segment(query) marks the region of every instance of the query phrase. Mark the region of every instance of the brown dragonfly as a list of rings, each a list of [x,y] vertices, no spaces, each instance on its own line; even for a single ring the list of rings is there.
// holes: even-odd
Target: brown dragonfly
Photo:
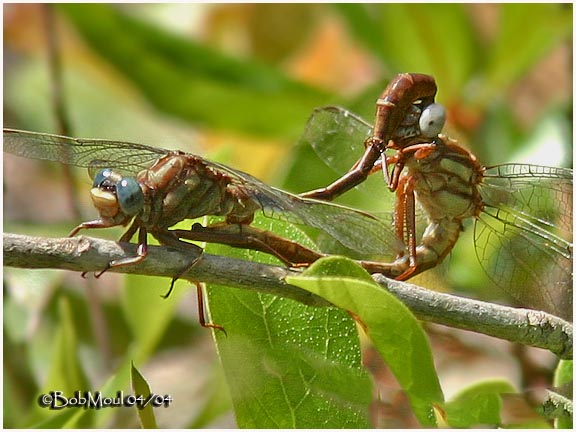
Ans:
[[[395,233],[408,247],[394,261],[383,268],[384,272],[403,280],[439,264],[450,253],[463,229],[463,219],[475,218],[474,235],[477,257],[490,278],[524,305],[572,318],[572,169],[523,164],[481,165],[475,156],[452,139],[440,134],[445,119],[444,108],[434,102],[436,84],[431,76],[420,74],[400,74],[391,82],[378,100],[374,127],[357,116],[340,107],[327,107],[316,110],[308,122],[302,141],[310,144],[324,161],[343,176],[328,186],[300,195],[309,198],[331,200],[361,183],[373,172],[382,170],[389,189],[396,193],[394,216]],[[427,225],[424,233],[416,233],[418,206],[423,211]]]
[[[192,154],[124,142],[77,138],[9,129],[4,129],[4,151],[23,157],[60,162],[65,164],[87,168],[93,180],[91,198],[101,217],[79,224],[69,235],[74,236],[82,229],[129,226],[119,241],[128,242],[138,232],[137,255],[112,261],[97,277],[110,268],[134,264],[144,260],[147,254],[147,236],[151,233],[161,244],[181,248],[201,248],[184,240],[221,243],[236,247],[253,249],[272,254],[288,265],[308,265],[325,255],[267,231],[250,226],[256,211],[262,211],[264,215],[320,229],[347,247],[365,254],[379,255],[393,251],[399,254],[404,247],[395,237],[390,225],[367,213],[327,202],[299,197],[269,186],[250,175]],[[168,228],[185,219],[195,219],[204,216],[223,216],[225,221],[205,226],[195,222],[189,230]],[[222,327],[204,322],[201,289],[198,284],[200,320],[204,327]],[[166,297],[170,294],[175,281],[199,260],[195,259],[174,278]],[[366,262],[365,267],[374,273],[379,263]]]
[[[98,219],[82,223],[69,234],[73,236],[83,229],[129,225],[120,241],[128,241],[138,232],[138,255],[110,262],[109,268],[137,263],[145,258],[147,251],[147,235],[151,234],[163,244],[176,247],[196,247],[188,243],[183,243],[180,239],[215,242],[256,249],[273,254],[287,264],[307,264],[321,256],[288,241],[283,242],[277,237],[249,225],[257,211],[262,211],[264,215],[320,229],[347,247],[365,254],[380,255],[392,250],[399,254],[404,247],[402,243],[395,239],[391,227],[376,217],[364,212],[327,202],[300,197],[269,186],[248,174],[188,153],[173,151],[132,143],[94,139],[83,139],[4,128],[4,151],[23,157],[54,161],[70,165],[87,168],[93,180],[91,198],[100,215]],[[195,219],[204,216],[223,216],[225,221],[204,227],[196,222],[189,230],[168,229],[184,219]]]

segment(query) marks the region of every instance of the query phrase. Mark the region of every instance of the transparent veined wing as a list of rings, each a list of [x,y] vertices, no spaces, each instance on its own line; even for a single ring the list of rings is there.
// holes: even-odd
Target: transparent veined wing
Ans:
[[[298,143],[311,146],[321,159],[340,176],[349,171],[365,152],[364,141],[372,134],[373,126],[357,115],[343,108],[335,106],[326,106],[314,110],[307,123],[304,131]],[[356,188],[372,195],[376,192],[382,193],[385,189],[385,184],[380,176],[375,175],[370,177],[360,184]]]
[[[28,158],[53,161],[75,166],[89,168],[91,171],[106,167],[115,169],[124,174],[135,175],[142,170],[148,168],[160,157],[168,152],[168,150],[133,143],[96,139],[84,139],[48,134],[8,129],[4,129],[3,138],[3,148],[5,152]]]
[[[404,252],[405,248],[403,243],[397,239],[391,223],[368,213],[332,203],[317,200],[302,198],[284,191],[271,187],[250,175],[233,169],[224,165],[210,162],[214,168],[226,173],[230,177],[236,179],[236,186],[257,201],[267,216],[280,218],[293,223],[299,223],[320,229],[340,241],[344,246],[368,255],[394,256],[399,253]]]
[[[475,226],[475,246],[479,261],[493,281],[524,304],[568,318],[572,316],[572,195],[573,173],[571,169],[518,164],[507,164],[487,168],[480,190],[485,206]]]

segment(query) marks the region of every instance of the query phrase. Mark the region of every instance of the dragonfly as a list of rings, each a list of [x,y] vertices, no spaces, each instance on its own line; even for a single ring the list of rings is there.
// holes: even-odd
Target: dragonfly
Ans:
[[[381,268],[399,280],[405,280],[441,263],[454,247],[463,229],[463,220],[474,219],[474,241],[477,258],[488,276],[523,305],[546,311],[571,319],[572,309],[572,199],[573,173],[572,169],[525,164],[482,165],[472,153],[441,132],[445,121],[445,112],[442,106],[434,102],[437,87],[432,76],[420,74],[399,74],[390,83],[376,103],[376,121],[373,125],[341,107],[316,108],[309,120],[301,140],[304,145],[311,145],[319,156],[342,177],[326,187],[300,194],[308,198],[330,200],[359,185],[371,174],[382,170],[387,187],[395,193],[394,216],[395,235],[407,246],[392,262]],[[423,233],[417,234],[418,208],[425,215],[426,227]]]
[[[347,247],[365,254],[378,255],[394,249],[398,254],[404,246],[392,236],[388,225],[368,213],[332,203],[300,197],[270,186],[248,174],[190,153],[168,150],[134,143],[95,139],[84,139],[4,128],[4,151],[22,157],[54,161],[70,165],[87,168],[93,182],[90,194],[94,205],[99,213],[99,218],[82,223],[72,230],[70,237],[85,229],[129,226],[119,241],[127,242],[138,232],[138,255],[110,262],[108,268],[138,263],[147,257],[147,234],[153,235],[161,244],[177,247],[196,247],[180,239],[215,242],[260,250],[274,255],[288,265],[307,264],[323,255],[287,240],[250,226],[256,212],[261,211],[267,216],[320,229]],[[189,230],[168,229],[182,220],[199,218],[203,216],[223,216],[225,221],[206,226],[194,223]]]
[[[201,247],[182,240],[213,242],[262,251],[273,255],[289,266],[306,266],[325,255],[267,231],[250,226],[257,211],[262,211],[264,215],[320,229],[347,247],[365,254],[378,255],[392,250],[398,253],[405,246],[392,235],[390,226],[368,213],[331,203],[297,196],[270,186],[248,174],[189,153],[168,150],[134,143],[96,139],[84,139],[4,128],[3,138],[4,151],[22,157],[52,161],[87,168],[93,182],[90,194],[99,215],[97,219],[81,223],[68,234],[72,236],[85,229],[129,226],[119,241],[128,242],[138,233],[137,254],[112,261],[97,276],[114,267],[133,265],[145,259],[148,251],[148,233],[162,244],[182,249],[193,248],[202,253]],[[204,226],[195,222],[189,230],[169,228],[184,219],[195,219],[204,216],[223,216],[225,221]],[[201,285],[197,284],[200,324],[204,326],[224,330],[221,326],[205,322]],[[165,298],[171,293],[175,281],[199,261],[201,254],[174,277]],[[367,261],[364,265],[370,271],[377,272],[379,263]]]

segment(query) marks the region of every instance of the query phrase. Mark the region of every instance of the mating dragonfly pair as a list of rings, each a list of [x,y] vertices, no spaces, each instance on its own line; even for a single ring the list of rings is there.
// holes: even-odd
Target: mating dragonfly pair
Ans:
[[[515,164],[483,167],[474,155],[440,133],[445,121],[444,109],[434,101],[437,89],[433,77],[420,74],[400,74],[392,81],[378,100],[374,127],[342,108],[328,107],[316,110],[309,121],[303,137],[330,166],[347,173],[327,187],[296,196],[269,186],[249,175],[191,154],[124,142],[82,139],[8,129],[4,129],[4,151],[23,157],[55,161],[87,168],[93,180],[91,198],[100,215],[98,219],[82,223],[71,232],[71,237],[83,229],[129,225],[120,241],[129,241],[138,232],[138,255],[110,262],[108,268],[133,264],[145,259],[147,252],[147,235],[151,233],[161,244],[182,248],[198,248],[185,240],[215,242],[271,253],[287,265],[307,265],[326,255],[250,225],[256,212],[321,229],[347,247],[370,257],[393,256],[392,262],[358,261],[369,271],[404,280],[439,264],[450,253],[462,229],[462,220],[475,218],[475,242],[478,258],[494,281],[528,306],[566,316],[566,302],[572,300],[572,169]],[[370,214],[328,202],[362,182],[372,173],[381,170],[388,188],[396,194],[393,224]],[[203,216],[223,216],[224,221],[206,226],[196,223],[188,230],[169,228],[185,219],[194,219]],[[419,236],[416,230],[419,206],[427,222],[426,230]],[[526,296],[528,286],[538,287]]]

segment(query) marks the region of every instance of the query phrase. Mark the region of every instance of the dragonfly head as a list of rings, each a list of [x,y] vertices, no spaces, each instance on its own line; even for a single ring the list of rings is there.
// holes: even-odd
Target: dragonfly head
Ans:
[[[435,138],[442,130],[446,120],[446,112],[444,107],[440,104],[436,103],[432,103],[423,109],[419,119],[419,123],[420,135],[427,138]]]
[[[102,217],[122,220],[135,215],[143,209],[144,201],[144,195],[136,179],[132,177],[124,177],[120,174],[108,168],[99,171],[94,178],[93,185],[91,192],[92,201]]]
[[[446,118],[446,112],[443,106],[437,103],[427,103],[423,100],[418,100],[408,108],[401,123],[395,131],[387,147],[393,149],[400,149],[412,144],[426,141],[436,138],[440,133],[444,126]]]

